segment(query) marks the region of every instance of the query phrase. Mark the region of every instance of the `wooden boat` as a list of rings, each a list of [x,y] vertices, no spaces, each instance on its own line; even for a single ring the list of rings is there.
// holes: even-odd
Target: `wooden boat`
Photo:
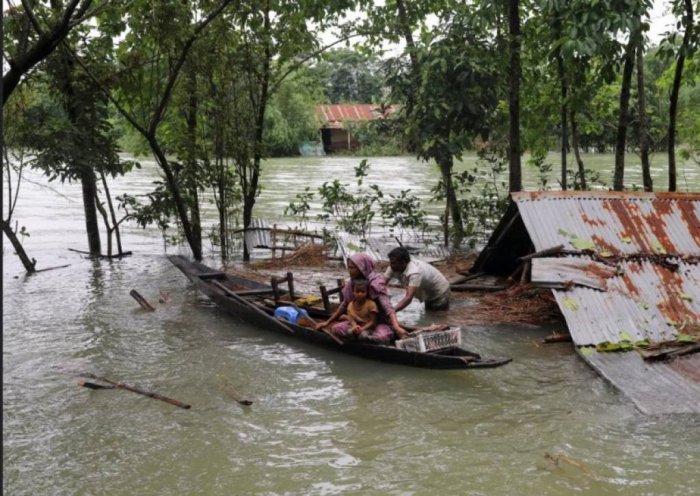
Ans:
[[[248,323],[297,338],[327,348],[369,359],[411,366],[438,369],[463,369],[492,368],[507,364],[512,359],[508,358],[484,359],[477,353],[455,346],[428,352],[406,351],[395,347],[355,341],[342,341],[330,333],[279,319],[274,316],[274,304],[270,301],[276,289],[271,286],[215,270],[181,256],[170,256],[169,260],[177,267],[207,296],[228,313]],[[322,309],[305,307],[309,314],[323,320],[329,315]]]

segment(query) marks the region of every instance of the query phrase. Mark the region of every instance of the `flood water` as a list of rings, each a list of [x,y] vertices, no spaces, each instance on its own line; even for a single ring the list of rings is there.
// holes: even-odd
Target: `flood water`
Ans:
[[[377,495],[691,495],[700,489],[700,416],[686,415],[651,417],[640,413],[575,355],[570,344],[540,345],[539,340],[557,328],[475,327],[463,329],[464,344],[486,356],[512,356],[512,364],[493,370],[455,371],[425,370],[379,363],[335,353],[239,323],[213,307],[165,257],[164,243],[158,230],[124,226],[124,248],[134,254],[120,261],[92,261],[69,249],[86,250],[79,187],[42,184],[44,180],[31,176],[40,183],[24,183],[15,217],[30,233],[24,244],[40,268],[70,265],[26,277],[7,240],[3,257],[3,493],[9,495],[325,495],[348,494]],[[276,159],[267,165],[257,216],[275,218],[296,192],[336,177],[351,182],[355,158]],[[369,179],[396,193],[406,187],[425,194],[438,175],[408,158],[374,159]],[[93,390],[78,387],[78,372],[88,372],[138,386],[193,405],[189,411],[124,390]],[[156,174],[150,166],[116,183],[112,193],[147,191]],[[158,308],[150,314],[141,309],[128,292],[135,288]],[[428,319],[414,304],[405,312],[408,319]],[[232,399],[232,393],[255,402],[244,408]],[[160,290],[169,293],[172,301],[157,304]],[[186,253],[184,248],[168,247],[167,253]],[[696,182],[697,170],[687,172]]]

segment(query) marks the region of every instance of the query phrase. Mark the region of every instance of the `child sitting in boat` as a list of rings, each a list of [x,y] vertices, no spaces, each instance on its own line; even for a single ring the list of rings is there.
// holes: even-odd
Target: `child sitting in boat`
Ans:
[[[327,328],[330,324],[339,320],[340,316],[346,314],[348,305],[354,298],[354,286],[356,280],[367,280],[367,299],[373,301],[378,308],[377,322],[368,338],[374,343],[388,345],[393,342],[395,333],[400,337],[407,337],[408,333],[402,327],[398,321],[387,291],[384,275],[375,270],[375,265],[373,259],[365,253],[358,253],[353,255],[348,259],[347,268],[350,278],[343,287],[342,293],[343,297],[341,303],[332,315],[327,320],[316,325],[316,329]],[[350,327],[348,321],[337,324]]]
[[[341,337],[346,338],[354,337],[361,340],[370,341],[376,341],[371,338],[377,324],[377,319],[379,311],[376,303],[372,300],[368,298],[369,286],[369,282],[365,279],[353,280],[353,300],[348,304],[347,313],[340,316],[340,321],[332,326],[333,333]]]

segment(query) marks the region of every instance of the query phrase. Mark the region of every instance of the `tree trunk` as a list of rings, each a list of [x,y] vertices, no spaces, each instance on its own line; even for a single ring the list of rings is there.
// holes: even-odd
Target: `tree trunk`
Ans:
[[[406,6],[403,0],[396,0],[396,4],[398,12],[398,25],[401,35],[404,39],[411,63],[411,78],[413,82],[412,86],[415,88],[418,71],[418,60],[416,50],[415,42],[413,38],[410,23],[408,17]],[[413,91],[409,91],[407,95],[406,106],[406,113],[410,116],[415,105],[415,96]],[[408,145],[413,151],[414,147],[412,143]]]
[[[11,243],[20,260],[28,273],[32,273],[36,272],[36,260],[32,258],[31,261],[8,221],[3,220],[3,231]]]
[[[186,117],[188,142],[187,147],[187,169],[185,173],[186,178],[185,182],[188,186],[188,197],[190,208],[190,217],[193,237],[196,243],[201,247],[202,241],[202,233],[200,208],[198,196],[198,182],[197,177],[198,173],[197,154],[197,118],[198,106],[196,72],[194,70],[190,70],[187,78],[189,95]]]
[[[669,120],[668,133],[668,154],[669,184],[668,189],[673,192],[677,190],[677,176],[675,156],[676,125],[677,115],[677,107],[686,52],[689,48],[693,24],[693,11],[692,0],[685,0],[686,18],[686,29],[677,59],[672,89],[670,95]]]
[[[106,228],[107,236],[107,256],[111,257],[113,253],[112,236],[113,232],[109,222],[109,218],[106,210],[101,202],[100,202],[98,197],[95,197],[95,204],[97,208],[103,219],[103,222]]]
[[[575,111],[572,107],[569,112],[571,125],[572,147],[577,164],[580,181],[580,189],[586,191],[588,188],[586,180],[585,167],[580,155],[580,148],[578,138],[576,115]]]
[[[92,256],[101,256],[101,244],[96,204],[97,194],[96,178],[92,170],[85,169],[81,172],[80,177],[82,188],[83,203],[85,216],[86,230],[88,239],[89,251]]]
[[[258,103],[257,112],[254,147],[254,154],[250,182],[248,186],[248,191],[244,191],[244,209],[243,214],[244,228],[249,227],[252,220],[252,212],[255,204],[257,193],[262,155],[264,128],[264,121],[268,96],[272,54],[268,43],[265,48],[265,57]],[[270,27],[269,8],[265,13],[265,33],[270,34]],[[244,261],[248,261],[250,257],[249,247],[244,243]]]
[[[194,260],[202,261],[202,253],[201,238],[197,239],[197,237],[193,235],[193,231],[187,213],[187,205],[181,194],[179,185],[173,173],[172,169],[168,160],[161,148],[155,136],[147,132],[145,135],[153,152],[159,166],[165,174],[168,187],[172,195],[176,210],[187,241],[192,251]]]
[[[96,177],[92,168],[83,157],[72,157],[70,166],[75,170],[81,183],[84,213],[89,252],[91,256],[101,256],[101,244],[96,205],[97,193]],[[56,53],[60,55],[61,65],[57,72],[57,76],[64,100],[64,106],[68,120],[76,128],[80,128],[82,124],[81,119],[82,115],[81,106],[74,84],[74,74],[75,62],[68,49],[66,45]],[[73,146],[79,146],[75,142]]]
[[[447,222],[451,214],[454,229],[454,245],[459,246],[464,237],[464,231],[461,213],[457,199],[452,179],[453,161],[452,156],[447,156],[439,161],[439,165],[443,182],[445,186],[446,200],[446,210],[445,214]],[[447,232],[445,241],[447,244],[448,236]]]
[[[614,191],[622,191],[624,188],[624,162],[626,147],[626,139],[629,116],[629,105],[632,75],[634,67],[634,53],[636,45],[631,39],[625,50],[623,76],[620,93],[619,102],[619,110],[618,125],[615,149],[615,165],[613,187]]]
[[[104,172],[100,171],[100,175],[104,190],[107,204],[112,222],[112,227],[110,228],[107,219],[105,222],[106,227],[111,237],[111,232],[114,232],[116,240],[118,253],[119,255],[123,254],[119,225],[120,223],[117,219],[107,182]],[[95,199],[97,200],[99,206],[99,200]],[[111,255],[110,251],[109,255]]]
[[[227,234],[228,230],[226,211],[227,204],[226,189],[226,177],[223,157],[216,157],[216,164],[218,172],[218,191],[219,201],[218,205],[219,223],[219,231],[222,255],[222,261],[225,262],[228,258],[228,253],[229,249],[228,244],[228,238]]]
[[[560,84],[561,101],[560,105],[561,145],[561,187],[563,191],[567,191],[567,149],[568,139],[567,116],[567,85],[563,58],[561,54],[561,50],[559,47],[556,54],[558,75]],[[561,31],[560,22],[557,20],[556,24],[557,38],[561,38]]]
[[[643,47],[641,41],[636,51],[637,67],[638,110],[639,118],[639,131],[638,131],[640,142],[639,144],[644,191],[650,192],[653,191],[653,182],[650,171],[649,150],[649,127],[648,118],[646,112],[645,87],[643,60]]]
[[[521,163],[519,122],[520,102],[520,79],[521,73],[520,56],[521,44],[520,35],[519,0],[508,0],[508,11],[510,42],[509,44],[510,56],[509,93],[508,97],[510,121],[509,126],[509,191],[513,192],[522,190]]]

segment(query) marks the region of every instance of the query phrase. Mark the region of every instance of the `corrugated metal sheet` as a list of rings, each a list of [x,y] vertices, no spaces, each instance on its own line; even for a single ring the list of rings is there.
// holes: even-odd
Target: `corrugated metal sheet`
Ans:
[[[357,253],[366,253],[376,261],[384,261],[390,249],[386,249],[386,245],[378,245],[377,242],[368,243],[358,236],[346,233],[336,233],[336,240],[342,257],[346,264],[349,257]]]
[[[245,232],[244,238],[246,245],[250,248],[270,248],[271,242],[269,227],[270,227],[268,222],[262,219],[252,219],[249,227]]]
[[[535,247],[536,251],[563,244],[567,250],[578,250],[589,245],[598,252],[605,255],[674,254],[690,257],[700,257],[700,193],[660,193],[577,192],[520,192],[512,195]]]
[[[649,261],[625,261],[618,264],[620,274],[607,279],[605,292],[575,284],[566,289],[553,289],[554,295],[565,318],[575,345],[593,345],[603,342],[619,342],[621,332],[627,333],[635,341],[647,339],[651,342],[675,340],[679,333],[688,333],[690,325],[700,323],[700,265],[684,263],[678,259],[673,259],[679,268],[674,271]],[[558,259],[563,265],[568,261],[567,257]]]
[[[651,363],[645,362],[637,352],[610,353],[592,352],[591,355],[581,355],[593,368],[614,386],[623,391],[641,412],[648,414],[689,413],[700,413],[700,378],[696,375],[700,368],[700,355],[696,354],[677,358],[670,362]]]
[[[700,356],[696,354],[662,363],[646,363],[638,351],[599,353],[588,347],[604,342],[636,341],[647,339],[653,343],[676,340],[680,333],[698,335],[700,331],[700,193],[545,192],[522,192],[511,195],[517,209],[510,208],[472,270],[497,271],[501,265],[511,270],[528,247],[521,239],[525,229],[536,252],[563,245],[563,253],[532,260],[532,282],[551,287],[581,356],[596,370],[631,399],[640,410],[647,413],[700,412]]]
[[[373,104],[324,104],[318,105],[316,110],[318,115],[322,122],[323,127],[336,128],[344,128],[344,121],[365,121],[384,118],[399,109],[397,105],[392,105],[382,113],[382,109],[377,105]]]

